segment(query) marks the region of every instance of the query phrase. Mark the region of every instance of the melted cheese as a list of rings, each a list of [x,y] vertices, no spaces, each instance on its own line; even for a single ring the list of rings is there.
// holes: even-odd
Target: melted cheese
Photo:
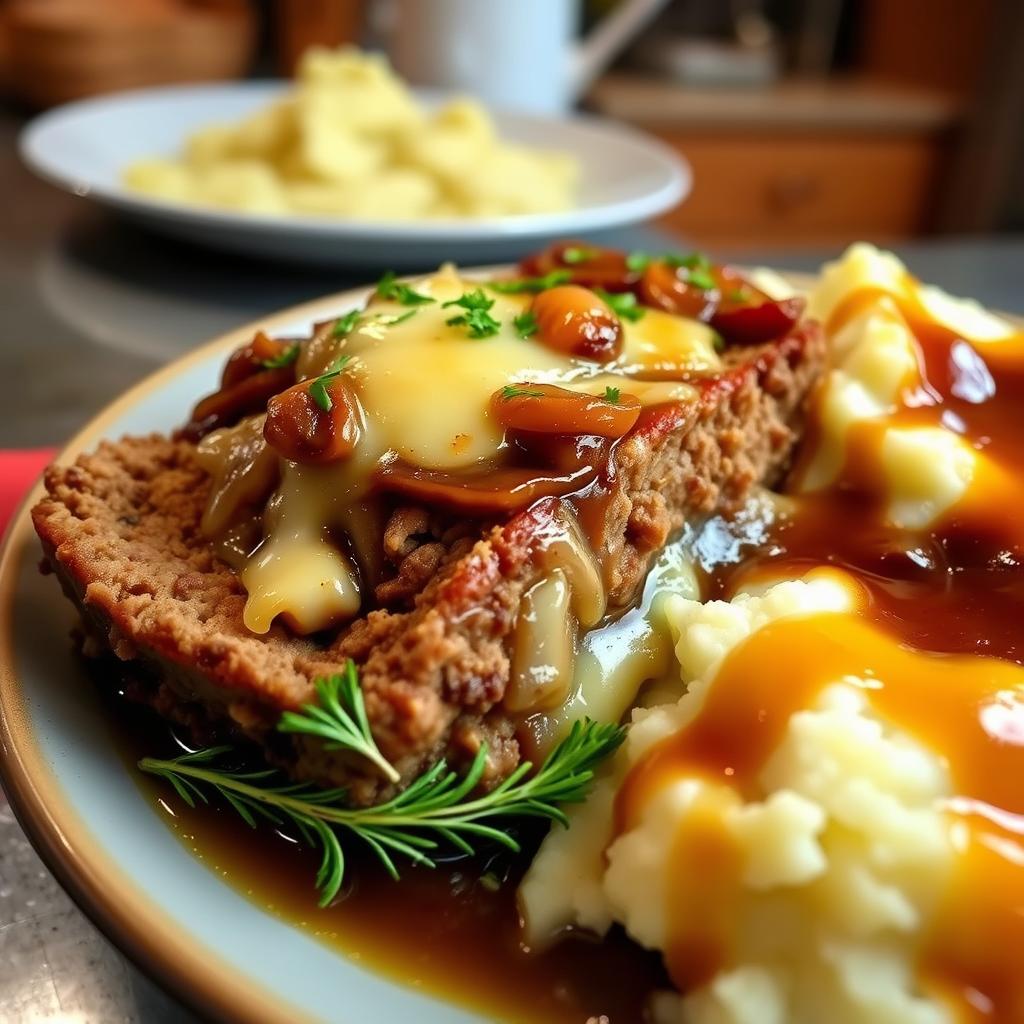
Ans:
[[[687,400],[695,394],[691,385],[672,381],[633,381],[624,373],[680,371],[712,372],[721,366],[714,347],[714,333],[705,325],[650,309],[636,322],[625,322],[623,352],[615,362],[602,365],[565,356],[532,339],[521,339],[514,330],[513,319],[528,308],[531,296],[486,293],[495,301],[489,313],[502,325],[496,336],[472,339],[465,326],[447,323],[466,311],[449,303],[481,286],[448,268],[413,285],[416,291],[435,301],[410,307],[374,298],[356,327],[344,338],[322,330],[302,354],[298,368],[304,379],[320,374],[341,354],[351,357],[345,369],[365,416],[362,436],[352,458],[324,467],[287,464],[264,542],[252,556],[241,576],[249,594],[245,624],[256,632],[265,632],[276,615],[283,615],[302,633],[322,629],[359,612],[359,584],[354,565],[337,547],[339,533],[351,534],[353,511],[368,495],[373,471],[383,460],[397,458],[418,467],[448,471],[486,468],[500,458],[504,432],[491,413],[491,396],[504,385],[522,382],[551,383],[599,395],[611,384],[648,405]],[[371,553],[355,538],[360,557],[369,558]]]

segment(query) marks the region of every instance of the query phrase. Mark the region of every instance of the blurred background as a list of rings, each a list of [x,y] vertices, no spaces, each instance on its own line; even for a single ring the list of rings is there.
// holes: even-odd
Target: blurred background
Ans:
[[[891,244],[934,236],[1007,232],[1024,228],[1024,16],[1024,2],[1002,0],[669,0],[608,68],[588,86],[581,99],[583,109],[641,127],[681,151],[694,167],[693,194],[662,219],[665,226],[709,248],[741,253],[746,249],[829,247],[860,237]],[[382,48],[397,0],[0,0],[0,86],[16,108],[28,112],[87,95],[158,83],[290,74],[306,47],[353,42],[371,48]],[[616,0],[586,0],[580,32],[616,9]],[[401,69],[416,83],[416,69]]]

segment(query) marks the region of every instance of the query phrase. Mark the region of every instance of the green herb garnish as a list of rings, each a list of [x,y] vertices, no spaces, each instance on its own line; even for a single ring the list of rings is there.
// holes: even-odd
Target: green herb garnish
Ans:
[[[643,272],[656,257],[648,253],[640,251],[633,251],[626,255],[625,262],[627,269],[634,272]]]
[[[325,740],[324,750],[345,749],[361,755],[377,767],[385,778],[392,783],[399,782],[400,775],[381,753],[370,730],[355,663],[349,658],[342,673],[315,680],[317,703],[305,704],[300,712],[285,711],[276,726],[280,732],[318,736]]]
[[[719,354],[723,353],[726,348],[726,343],[724,338],[720,333],[713,331],[712,334],[712,345],[715,352]]]
[[[702,290],[712,290],[717,287],[717,283],[711,273],[705,269],[699,268],[688,270],[686,282]]]
[[[266,369],[275,369],[284,368],[291,365],[296,362],[300,351],[300,346],[297,342],[287,346],[279,353],[269,358],[260,361],[259,365]]]
[[[499,332],[501,325],[489,312],[495,300],[490,298],[480,289],[465,293],[457,299],[443,303],[442,308],[460,307],[466,311],[445,321],[448,326],[466,326],[470,337],[479,339],[493,336]]]
[[[539,398],[544,397],[544,392],[537,390],[532,390],[514,385],[506,385],[501,390],[501,396],[503,401],[507,401],[514,398],[521,397],[535,397]]]
[[[740,287],[729,292],[726,297],[729,301],[736,302],[744,302],[750,297],[747,289]]]
[[[313,379],[309,386],[308,391],[311,397],[324,412],[330,412],[333,407],[333,400],[327,388],[328,384],[337,378],[344,369],[352,357],[346,354],[335,358],[324,373]]]
[[[609,307],[621,318],[634,322],[642,318],[645,314],[646,310],[638,304],[636,297],[632,292],[614,293],[608,292],[602,289],[595,289],[596,292]]]
[[[487,761],[487,745],[481,745],[467,774],[461,778],[441,760],[394,798],[367,808],[347,806],[342,788],[321,789],[309,784],[290,782],[273,769],[239,770],[233,747],[211,747],[172,759],[142,758],[137,767],[167,781],[186,804],[208,803],[212,794],[220,797],[253,829],[259,821],[278,828],[291,823],[302,842],[321,851],[321,862],[315,881],[323,908],[337,896],[344,880],[346,862],[342,839],[357,838],[367,844],[393,878],[397,878],[396,854],[427,867],[436,866],[432,854],[444,844],[472,855],[474,842],[482,840],[499,843],[517,853],[521,847],[504,825],[512,817],[545,818],[568,824],[560,805],[585,799],[597,764],[620,746],[625,732],[619,725],[576,721],[566,737],[549,755],[534,774],[530,762],[521,764],[506,780],[486,793],[475,793]],[[354,669],[349,663],[344,674],[316,683],[321,703],[284,716],[280,725],[285,731],[323,738],[329,749],[351,749],[381,765]]]
[[[527,277],[511,280],[486,282],[486,287],[504,294],[510,294],[526,292],[535,293],[568,282],[572,279],[572,273],[567,269],[557,269],[538,277]]]
[[[517,316],[513,320],[513,326],[516,333],[519,337],[524,339],[528,338],[539,331],[539,325],[533,313],[529,311],[525,311]]]
[[[332,330],[332,336],[339,337],[349,334],[356,326],[362,315],[361,309],[352,309],[347,313],[336,321]]]
[[[386,271],[377,284],[376,293],[382,299],[395,301],[402,305],[420,305],[432,303],[437,300],[431,297],[415,291],[412,287],[398,280],[396,274],[392,271]]]
[[[605,401],[611,404],[618,404],[621,397],[621,389],[617,387],[607,386],[603,396]]]
[[[412,309],[400,315],[379,317],[378,323],[384,326],[393,326],[406,321],[416,315],[420,311],[417,309]]]
[[[572,265],[587,263],[598,255],[598,251],[592,248],[582,247],[566,247],[562,253],[562,260],[566,263]]]

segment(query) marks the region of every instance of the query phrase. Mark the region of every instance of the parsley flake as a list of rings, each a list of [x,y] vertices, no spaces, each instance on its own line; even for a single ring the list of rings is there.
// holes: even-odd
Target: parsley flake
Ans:
[[[417,314],[418,309],[412,309],[400,315],[388,316],[381,317],[377,322],[384,326],[394,326],[408,320]]]
[[[501,397],[504,402],[514,398],[521,397],[535,397],[539,398],[544,397],[544,392],[537,390],[532,390],[515,385],[506,385],[501,390]]]
[[[562,253],[562,260],[567,264],[573,265],[586,263],[592,260],[598,255],[598,251],[592,248],[575,246],[565,248]]]
[[[526,339],[539,331],[539,325],[533,313],[529,311],[525,311],[517,316],[513,319],[513,326],[516,333],[520,338]]]
[[[260,360],[260,366],[266,369],[278,369],[287,367],[295,363],[299,355],[300,347],[298,343],[294,343],[285,347],[282,351],[275,355],[266,359]]]
[[[688,270],[686,281],[689,284],[704,291],[713,290],[718,286],[714,278],[706,269],[700,268]]]
[[[724,352],[726,348],[726,343],[724,338],[719,332],[712,332],[712,345],[716,353],[720,354]]]
[[[402,305],[413,306],[432,303],[437,300],[431,297],[415,291],[411,286],[398,280],[396,274],[392,271],[386,271],[379,281],[376,290],[377,296],[383,299],[395,301]]]
[[[739,287],[729,292],[727,295],[728,300],[734,302],[744,302],[750,297],[747,291],[744,287]]]
[[[487,287],[500,293],[511,294],[527,292],[536,293],[557,285],[569,282],[572,278],[572,273],[567,269],[557,269],[538,277],[528,277],[510,280],[501,280],[488,282]]]
[[[621,389],[617,387],[607,386],[603,397],[606,402],[617,405],[619,403],[621,396]]]
[[[353,309],[337,320],[332,330],[332,336],[339,337],[349,334],[357,325],[362,315],[361,309]]]
[[[443,303],[442,308],[460,307],[467,312],[446,320],[446,324],[452,326],[466,326],[471,338],[479,339],[497,335],[502,324],[489,313],[495,302],[480,289],[465,293],[457,299]]]
[[[601,289],[594,289],[600,298],[621,318],[634,322],[640,320],[645,314],[646,310],[638,304],[636,297],[632,292],[611,293]]]
[[[640,251],[635,251],[628,253],[625,259],[625,263],[628,270],[635,272],[643,272],[649,265],[655,257],[648,253]]]
[[[351,359],[350,355],[345,354],[335,358],[324,373],[313,379],[308,388],[309,395],[324,412],[331,412],[334,402],[326,387],[339,376]]]

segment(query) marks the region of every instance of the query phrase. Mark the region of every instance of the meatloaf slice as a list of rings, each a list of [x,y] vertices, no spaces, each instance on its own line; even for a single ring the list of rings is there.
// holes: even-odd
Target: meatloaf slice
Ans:
[[[129,664],[140,696],[168,718],[227,736],[240,735],[262,744],[268,757],[297,777],[348,787],[353,798],[364,803],[382,795],[384,782],[341,753],[324,751],[315,739],[279,733],[274,727],[282,711],[314,699],[313,679],[340,670],[348,656],[358,663],[371,727],[384,754],[407,782],[442,755],[462,760],[487,740],[490,778],[506,775],[520,758],[514,721],[500,706],[509,677],[509,649],[521,596],[541,576],[536,557],[558,523],[560,499],[544,499],[483,535],[431,560],[438,567],[409,607],[374,610],[326,642],[300,637],[275,624],[265,636],[248,632],[241,619],[246,596],[235,572],[216,557],[198,529],[210,487],[191,442],[154,435],[107,443],[68,466],[51,466],[45,477],[47,494],[31,513],[49,564],[80,609],[89,636]],[[602,555],[611,603],[628,602],[655,554],[686,520],[737,507],[754,483],[772,483],[784,470],[801,426],[805,399],[824,362],[824,339],[819,327],[810,322],[769,345],[729,350],[726,372],[697,382],[698,397],[690,403],[658,407],[617,447],[604,515],[591,542]]]

